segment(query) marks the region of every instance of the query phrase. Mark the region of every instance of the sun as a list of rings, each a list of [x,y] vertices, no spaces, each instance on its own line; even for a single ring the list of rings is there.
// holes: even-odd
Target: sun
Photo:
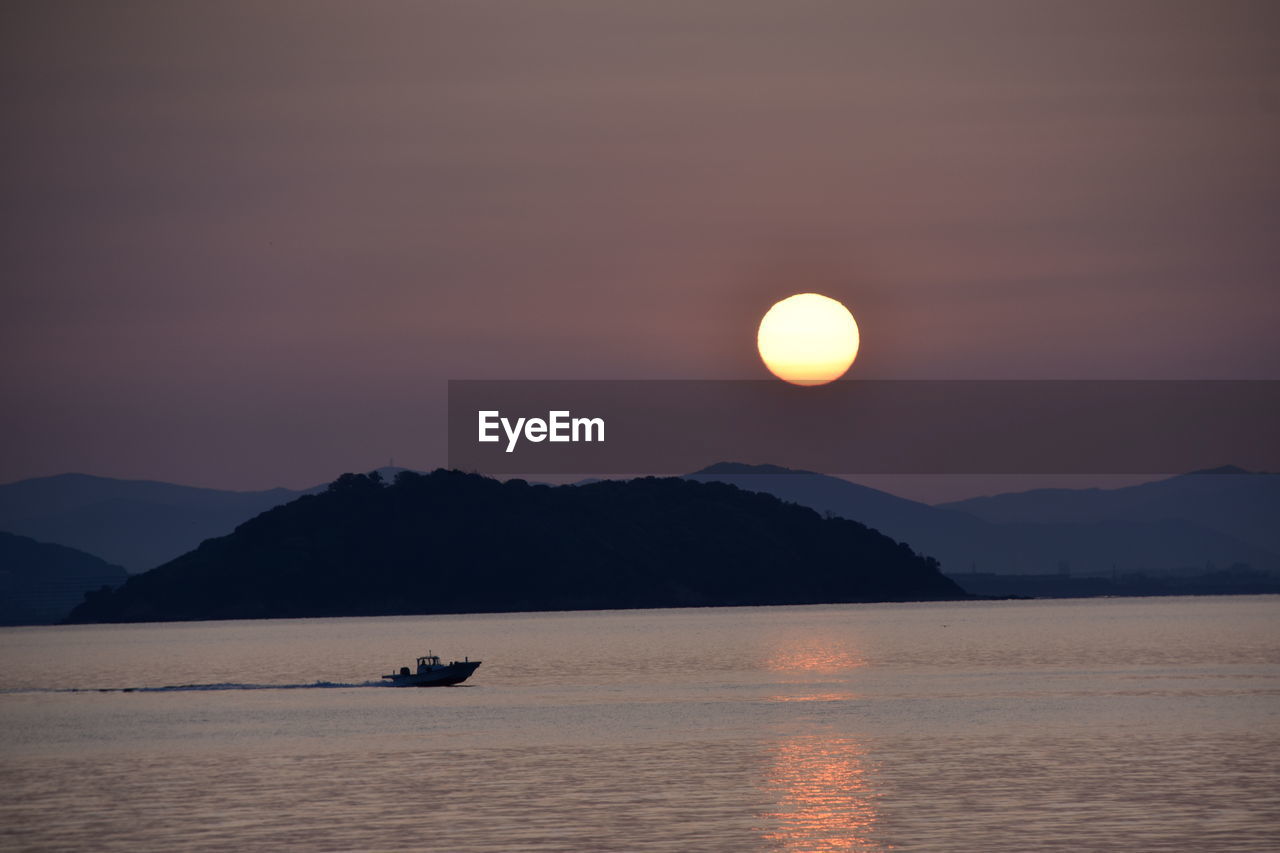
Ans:
[[[837,379],[847,371],[857,356],[860,338],[857,324],[849,310],[837,300],[815,293],[801,293],[782,300],[773,305],[760,322],[757,337],[757,346],[764,364],[777,377],[793,384],[809,386],[826,384]]]

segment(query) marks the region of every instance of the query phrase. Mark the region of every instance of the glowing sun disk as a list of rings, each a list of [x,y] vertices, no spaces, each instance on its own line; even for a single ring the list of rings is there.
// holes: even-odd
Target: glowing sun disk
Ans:
[[[856,321],[846,307],[838,301],[816,293],[802,293],[784,299],[773,305],[760,322],[757,337],[757,346],[764,364],[775,376],[796,385],[819,385],[834,381],[846,372],[857,356],[860,338]]]

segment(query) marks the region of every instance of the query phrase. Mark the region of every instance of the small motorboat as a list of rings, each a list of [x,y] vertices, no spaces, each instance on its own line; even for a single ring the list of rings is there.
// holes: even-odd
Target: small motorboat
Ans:
[[[438,655],[430,654],[416,658],[416,672],[407,666],[400,669],[398,673],[383,675],[382,678],[390,680],[389,686],[408,687],[421,687],[454,685],[465,681],[481,663],[481,661],[472,662],[464,658],[463,662],[453,661],[447,664],[442,664]]]

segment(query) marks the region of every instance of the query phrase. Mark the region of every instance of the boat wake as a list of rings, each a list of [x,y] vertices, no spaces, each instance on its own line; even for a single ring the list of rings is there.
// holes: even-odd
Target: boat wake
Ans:
[[[274,690],[325,689],[379,687],[392,686],[385,682],[375,681],[352,683],[318,681],[304,684],[267,684],[226,682],[222,683],[173,685],[159,686],[83,688],[21,688],[0,690],[0,693],[151,693],[217,691]]]

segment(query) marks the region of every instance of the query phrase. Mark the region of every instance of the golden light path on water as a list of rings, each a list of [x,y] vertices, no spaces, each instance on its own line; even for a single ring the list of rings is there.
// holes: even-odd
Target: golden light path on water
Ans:
[[[818,674],[836,674],[867,665],[867,660],[863,655],[838,640],[822,638],[806,638],[774,652],[768,657],[765,665],[770,671]]]
[[[816,735],[787,738],[773,747],[773,759],[765,786],[777,799],[776,809],[763,815],[769,822],[769,828],[761,832],[762,839],[781,850],[808,851],[849,851],[885,849],[883,842],[872,837],[878,818],[866,749],[856,741],[848,738]],[[845,638],[807,635],[778,638],[776,649],[767,657],[767,670],[813,682],[814,692],[786,692],[773,697],[773,701],[792,703],[850,702],[859,697],[842,682],[849,672],[868,665],[866,657]]]
[[[766,815],[776,826],[761,837],[784,850],[805,851],[852,851],[885,849],[883,843],[872,837],[878,818],[866,752],[856,741],[845,738],[802,737],[785,741],[778,745],[768,784],[779,796],[777,810]]]

